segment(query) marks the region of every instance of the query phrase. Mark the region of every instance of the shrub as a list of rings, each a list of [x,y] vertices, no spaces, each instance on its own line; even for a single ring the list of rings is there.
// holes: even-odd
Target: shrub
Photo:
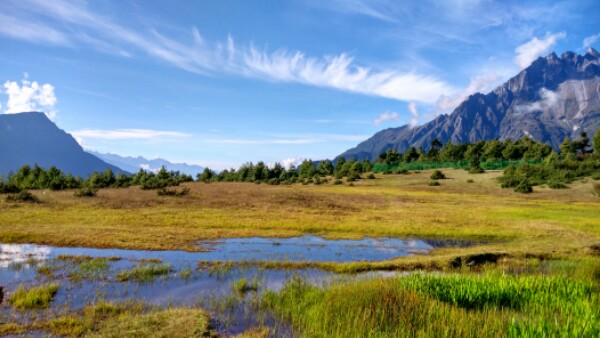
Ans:
[[[388,170],[385,170],[381,173],[384,175],[388,175],[392,173]]]
[[[342,185],[343,183],[343,181],[339,179],[337,179],[332,183],[335,185]]]
[[[529,193],[533,192],[532,185],[526,180],[521,180],[520,182],[514,189],[515,192],[524,193]]]
[[[439,170],[435,170],[432,174],[430,178],[433,180],[444,179],[446,179],[446,177],[444,173]]]
[[[600,183],[593,183],[593,187],[594,193],[596,196],[600,197]]]
[[[567,187],[568,186],[559,181],[549,181],[547,185],[548,185],[549,188],[554,189],[566,189]]]
[[[191,188],[185,187],[179,191],[176,189],[160,188],[162,189],[157,190],[157,195],[160,196],[170,196],[179,197],[184,196],[189,194]]]
[[[371,180],[376,178],[374,174],[372,173],[371,173],[367,176],[368,177],[366,178]]]
[[[28,202],[32,203],[39,202],[39,199],[34,195],[28,191],[24,190],[16,194],[11,194],[7,195],[6,200],[8,202]]]
[[[467,181],[465,182],[470,183],[474,183],[474,180],[472,179],[467,179]]]
[[[152,176],[141,184],[141,189],[146,190],[159,189],[172,186],[178,186],[179,182],[178,181],[171,178],[165,179],[160,179],[156,176]]]
[[[472,174],[475,174],[484,173],[484,169],[483,169],[479,166],[475,167],[471,167],[468,172]]]
[[[0,180],[0,193],[4,194],[5,193],[18,193],[22,191],[22,189],[16,185],[11,183],[5,184]]]
[[[441,184],[437,181],[430,181],[428,185],[431,186],[440,186]]]
[[[403,174],[405,175],[409,174],[409,170],[405,168],[399,168],[394,172],[397,174]]]
[[[472,158],[470,162],[469,173],[474,174],[483,173],[484,171],[482,167],[478,158]]]
[[[92,197],[96,196],[98,189],[96,189],[89,187],[84,187],[80,189],[76,191],[75,190],[74,196],[79,197]]]

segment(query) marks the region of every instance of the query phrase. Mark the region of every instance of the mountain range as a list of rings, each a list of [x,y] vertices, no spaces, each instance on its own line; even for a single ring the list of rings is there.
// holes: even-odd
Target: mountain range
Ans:
[[[573,52],[565,52],[559,57],[554,53],[541,57],[502,85],[487,94],[475,93],[462,102],[451,114],[444,114],[423,125],[413,128],[407,125],[380,131],[367,140],[339,155],[347,158],[375,160],[379,154],[389,149],[396,149],[400,152],[404,152],[411,146],[428,148],[431,141],[437,137],[441,142],[464,143],[495,139],[516,139],[526,136],[545,142],[557,149],[566,136],[576,140],[582,130],[590,135],[600,128],[600,53],[590,48],[583,56]]]
[[[136,157],[126,157],[115,154],[94,152],[95,151],[89,151],[90,153],[106,162],[114,165],[126,171],[134,173],[142,169],[149,171],[157,172],[163,165],[167,170],[178,171],[185,174],[195,176],[203,171],[204,167],[182,163],[175,163],[159,158],[150,160],[140,156]]]
[[[44,168],[55,166],[64,172],[83,177],[87,176],[95,171],[100,172],[109,169],[116,173],[124,172],[120,168],[107,163],[83,150],[83,149],[71,135],[60,129],[41,112],[28,112],[16,114],[0,114],[0,176],[6,177],[11,171],[15,172],[25,164],[32,166],[36,164]]]

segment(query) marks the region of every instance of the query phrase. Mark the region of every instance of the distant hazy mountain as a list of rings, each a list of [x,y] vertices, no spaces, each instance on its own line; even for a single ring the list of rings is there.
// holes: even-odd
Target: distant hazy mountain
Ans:
[[[0,176],[7,176],[10,171],[16,171],[25,164],[33,165],[37,164],[44,168],[55,166],[66,173],[84,177],[96,171],[100,172],[111,168],[116,174],[124,171],[86,152],[82,148],[71,135],[60,129],[42,113],[36,112],[29,112],[16,114],[0,114]]]
[[[177,171],[194,176],[199,173],[201,173],[204,169],[203,167],[195,165],[191,165],[184,163],[173,163],[163,159],[155,159],[149,160],[141,156],[135,157],[125,157],[114,154],[106,154],[90,151],[90,153],[107,162],[125,170],[133,173],[137,172],[141,169],[152,171],[158,171],[163,166],[165,166],[167,170]]]
[[[427,148],[432,140],[437,137],[443,144],[449,141],[456,143],[474,142],[496,138],[503,139],[517,139],[526,134],[536,140],[545,142],[557,149],[566,136],[572,139],[578,138],[581,131],[586,131],[590,136],[600,128],[600,53],[591,48],[583,56],[569,51],[559,57],[553,53],[543,58],[539,58],[528,67],[499,87],[487,94],[476,93],[467,98],[449,115],[442,115],[419,127],[411,128],[407,125],[378,132],[372,137],[340,155],[349,158],[374,160],[381,153],[393,147],[404,153],[411,145]]]

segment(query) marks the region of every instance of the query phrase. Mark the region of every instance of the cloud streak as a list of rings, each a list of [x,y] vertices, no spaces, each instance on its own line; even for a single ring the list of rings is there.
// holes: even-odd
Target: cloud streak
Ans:
[[[288,51],[282,48],[271,51],[259,48],[252,44],[239,46],[230,35],[224,42],[210,42],[205,40],[196,28],[192,28],[189,41],[176,40],[151,29],[146,32],[138,32],[115,22],[73,2],[61,1],[24,0],[19,2],[9,1],[15,9],[11,11],[10,20],[22,22],[31,22],[33,18],[44,17],[44,27],[31,27],[22,33],[14,33],[6,23],[0,24],[0,34],[14,38],[36,43],[52,43],[58,45],[80,44],[85,45],[105,53],[127,57],[134,57],[134,51],[139,51],[183,70],[204,75],[225,74],[254,78],[269,81],[295,83],[392,99],[434,103],[440,95],[455,92],[454,88],[436,77],[415,72],[404,72],[361,65],[351,56],[345,53],[319,57],[309,56],[300,51]]]
[[[111,130],[89,129],[83,129],[69,132],[76,138],[81,139],[91,139],[114,140],[145,140],[162,139],[185,138],[190,137],[193,135],[175,131],[166,131],[142,129],[119,129]]]
[[[203,141],[210,144],[242,145],[302,145],[309,144],[326,143],[334,141],[351,142],[357,141],[362,141],[368,137],[368,135],[351,135],[329,134],[308,134],[304,135],[287,135],[287,137],[276,137],[279,135],[272,135],[275,137],[270,137],[258,139],[207,139]]]

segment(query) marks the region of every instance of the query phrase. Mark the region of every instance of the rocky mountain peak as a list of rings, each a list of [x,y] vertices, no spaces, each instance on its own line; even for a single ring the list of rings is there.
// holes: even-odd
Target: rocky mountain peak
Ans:
[[[393,147],[402,153],[412,146],[428,148],[430,141],[437,137],[442,143],[450,141],[456,143],[474,142],[496,138],[502,139],[517,139],[525,135],[546,142],[556,149],[566,136],[576,139],[581,131],[585,131],[590,135],[600,128],[600,53],[590,48],[583,56],[573,52],[565,52],[559,57],[554,53],[538,58],[528,67],[488,94],[478,93],[471,95],[464,101],[449,115],[442,115],[423,125],[412,129],[405,126],[386,130],[342,154],[345,158],[374,159],[381,153]]]

